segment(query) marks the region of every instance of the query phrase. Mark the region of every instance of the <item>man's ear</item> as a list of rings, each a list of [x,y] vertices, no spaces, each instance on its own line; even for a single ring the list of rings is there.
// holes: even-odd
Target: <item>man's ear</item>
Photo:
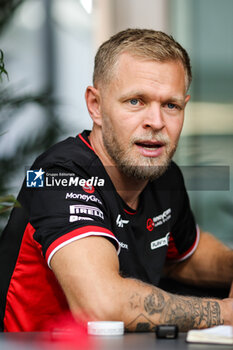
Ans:
[[[102,126],[102,119],[100,109],[100,95],[99,90],[95,88],[92,86],[88,86],[85,93],[85,97],[87,108],[92,119],[94,123],[100,126],[101,124]]]
[[[186,105],[190,99],[192,97],[190,95],[186,95],[185,100],[185,107]]]

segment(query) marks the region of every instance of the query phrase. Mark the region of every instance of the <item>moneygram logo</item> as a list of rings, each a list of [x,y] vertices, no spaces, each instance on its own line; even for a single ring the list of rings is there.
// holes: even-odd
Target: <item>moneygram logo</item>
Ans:
[[[153,226],[156,227],[161,225],[165,223],[169,220],[171,219],[171,208],[167,208],[169,209],[165,210],[162,214],[158,215],[155,217],[153,217]]]
[[[73,192],[69,193],[66,193],[65,199],[74,199],[81,200],[87,202],[92,201],[90,202],[95,202],[101,205],[102,205],[102,202],[94,195],[90,195],[78,193],[74,193]]]

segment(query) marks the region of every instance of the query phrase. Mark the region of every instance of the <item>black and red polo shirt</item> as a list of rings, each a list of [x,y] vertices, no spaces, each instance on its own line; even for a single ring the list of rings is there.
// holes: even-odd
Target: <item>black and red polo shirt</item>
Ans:
[[[158,180],[148,183],[140,196],[140,201],[137,211],[131,209],[117,193],[105,169],[90,145],[88,139],[89,132],[85,131],[75,138],[71,137],[55,145],[36,159],[31,169],[44,171],[45,178],[42,188],[27,187],[26,179],[18,196],[21,207],[13,209],[7,226],[3,232],[0,241],[0,315],[1,329],[5,331],[34,331],[43,330],[49,322],[68,310],[68,305],[65,296],[50,267],[51,257],[62,247],[81,238],[91,236],[104,236],[114,244],[119,254],[120,269],[122,276],[136,278],[157,286],[166,260],[180,261],[190,256],[194,251],[198,243],[199,234],[190,207],[182,175],[174,161],[165,173]]]

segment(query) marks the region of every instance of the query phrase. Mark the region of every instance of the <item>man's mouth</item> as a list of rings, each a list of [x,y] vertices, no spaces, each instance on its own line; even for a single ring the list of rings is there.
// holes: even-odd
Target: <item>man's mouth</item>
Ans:
[[[138,150],[143,157],[155,158],[159,157],[164,153],[164,149],[166,145],[166,143],[159,141],[155,141],[139,140],[141,141],[136,141],[135,144]]]
[[[164,143],[156,141],[155,142],[151,141],[144,141],[140,142],[136,142],[135,144],[138,146],[150,149],[156,149],[160,148],[164,146]]]

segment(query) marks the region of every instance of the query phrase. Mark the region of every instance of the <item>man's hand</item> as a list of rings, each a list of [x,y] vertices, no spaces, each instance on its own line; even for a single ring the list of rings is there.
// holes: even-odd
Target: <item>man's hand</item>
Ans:
[[[224,324],[232,325],[233,327],[233,298],[226,298],[221,301],[222,305],[221,307],[222,311],[222,314],[224,318]]]

